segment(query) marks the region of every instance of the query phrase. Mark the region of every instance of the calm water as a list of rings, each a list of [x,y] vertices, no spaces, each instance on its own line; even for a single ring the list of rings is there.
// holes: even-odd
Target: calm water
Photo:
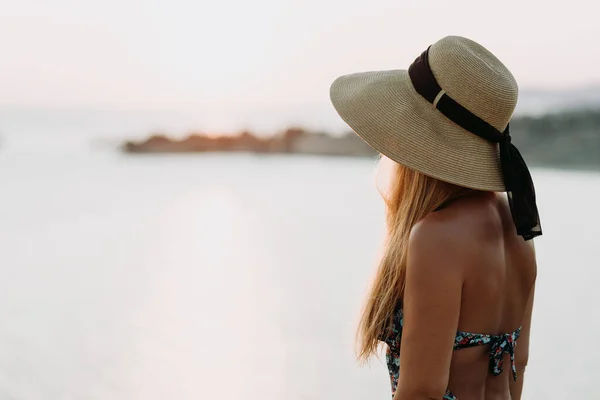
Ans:
[[[50,399],[101,399],[105,400],[204,399],[296,400],[305,399],[389,399],[389,382],[384,364],[376,359],[369,368],[359,368],[353,358],[353,333],[359,306],[384,233],[381,203],[374,187],[373,163],[368,160],[237,156],[184,156],[128,157],[109,151],[29,151],[8,149],[0,153],[0,272],[0,398],[25,400]],[[530,365],[526,378],[526,399],[600,398],[600,351],[596,343],[600,333],[599,248],[600,218],[597,201],[600,190],[600,175],[534,170],[545,234],[538,242],[539,276],[536,308],[533,324]]]

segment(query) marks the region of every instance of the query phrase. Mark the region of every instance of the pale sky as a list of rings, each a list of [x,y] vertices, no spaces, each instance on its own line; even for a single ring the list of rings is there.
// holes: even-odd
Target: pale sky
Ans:
[[[328,88],[334,78],[342,74],[366,70],[406,68],[429,44],[446,35],[462,35],[478,41],[495,53],[513,72],[522,88],[564,88],[600,83],[600,25],[597,21],[599,6],[592,0],[572,0],[551,5],[551,0],[468,1],[416,0],[228,0],[0,0],[0,106],[41,107],[192,108],[204,105],[320,105],[328,103]]]

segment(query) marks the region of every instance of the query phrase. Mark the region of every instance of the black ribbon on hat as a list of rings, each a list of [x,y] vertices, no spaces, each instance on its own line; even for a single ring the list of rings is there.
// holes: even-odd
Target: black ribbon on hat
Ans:
[[[534,185],[528,168],[518,149],[512,144],[508,124],[505,130],[501,132],[491,125],[468,110],[453,99],[440,87],[429,65],[428,54],[429,48],[413,62],[409,68],[408,72],[415,90],[450,120],[464,129],[490,142],[499,144],[501,166],[512,217],[516,227],[518,235],[522,236],[526,241],[542,234],[538,211],[536,202]]]

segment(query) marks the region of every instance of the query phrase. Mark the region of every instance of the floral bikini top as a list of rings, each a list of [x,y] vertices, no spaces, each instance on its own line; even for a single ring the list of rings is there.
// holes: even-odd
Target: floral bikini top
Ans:
[[[517,380],[517,374],[515,365],[514,354],[517,339],[521,330],[521,326],[517,330],[512,333],[497,335],[477,334],[458,331],[455,338],[454,346],[454,350],[457,350],[482,345],[490,344],[489,359],[490,357],[490,371],[494,376],[498,376],[503,370],[503,362],[504,354],[508,353],[510,357],[512,374],[515,381]],[[400,353],[400,346],[403,324],[403,311],[401,307],[398,307],[387,335],[379,339],[389,345],[386,354],[386,360],[390,376],[393,397],[397,388],[399,375]],[[443,400],[459,400],[448,389]]]

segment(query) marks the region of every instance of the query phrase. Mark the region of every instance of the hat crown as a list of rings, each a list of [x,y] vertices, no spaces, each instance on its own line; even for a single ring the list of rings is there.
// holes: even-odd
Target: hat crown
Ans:
[[[433,44],[429,50],[429,61],[430,67],[440,87],[452,98],[468,110],[500,131],[504,131],[512,116],[518,100],[518,86],[514,77],[502,62],[483,46],[469,39],[456,36],[448,36]]]

